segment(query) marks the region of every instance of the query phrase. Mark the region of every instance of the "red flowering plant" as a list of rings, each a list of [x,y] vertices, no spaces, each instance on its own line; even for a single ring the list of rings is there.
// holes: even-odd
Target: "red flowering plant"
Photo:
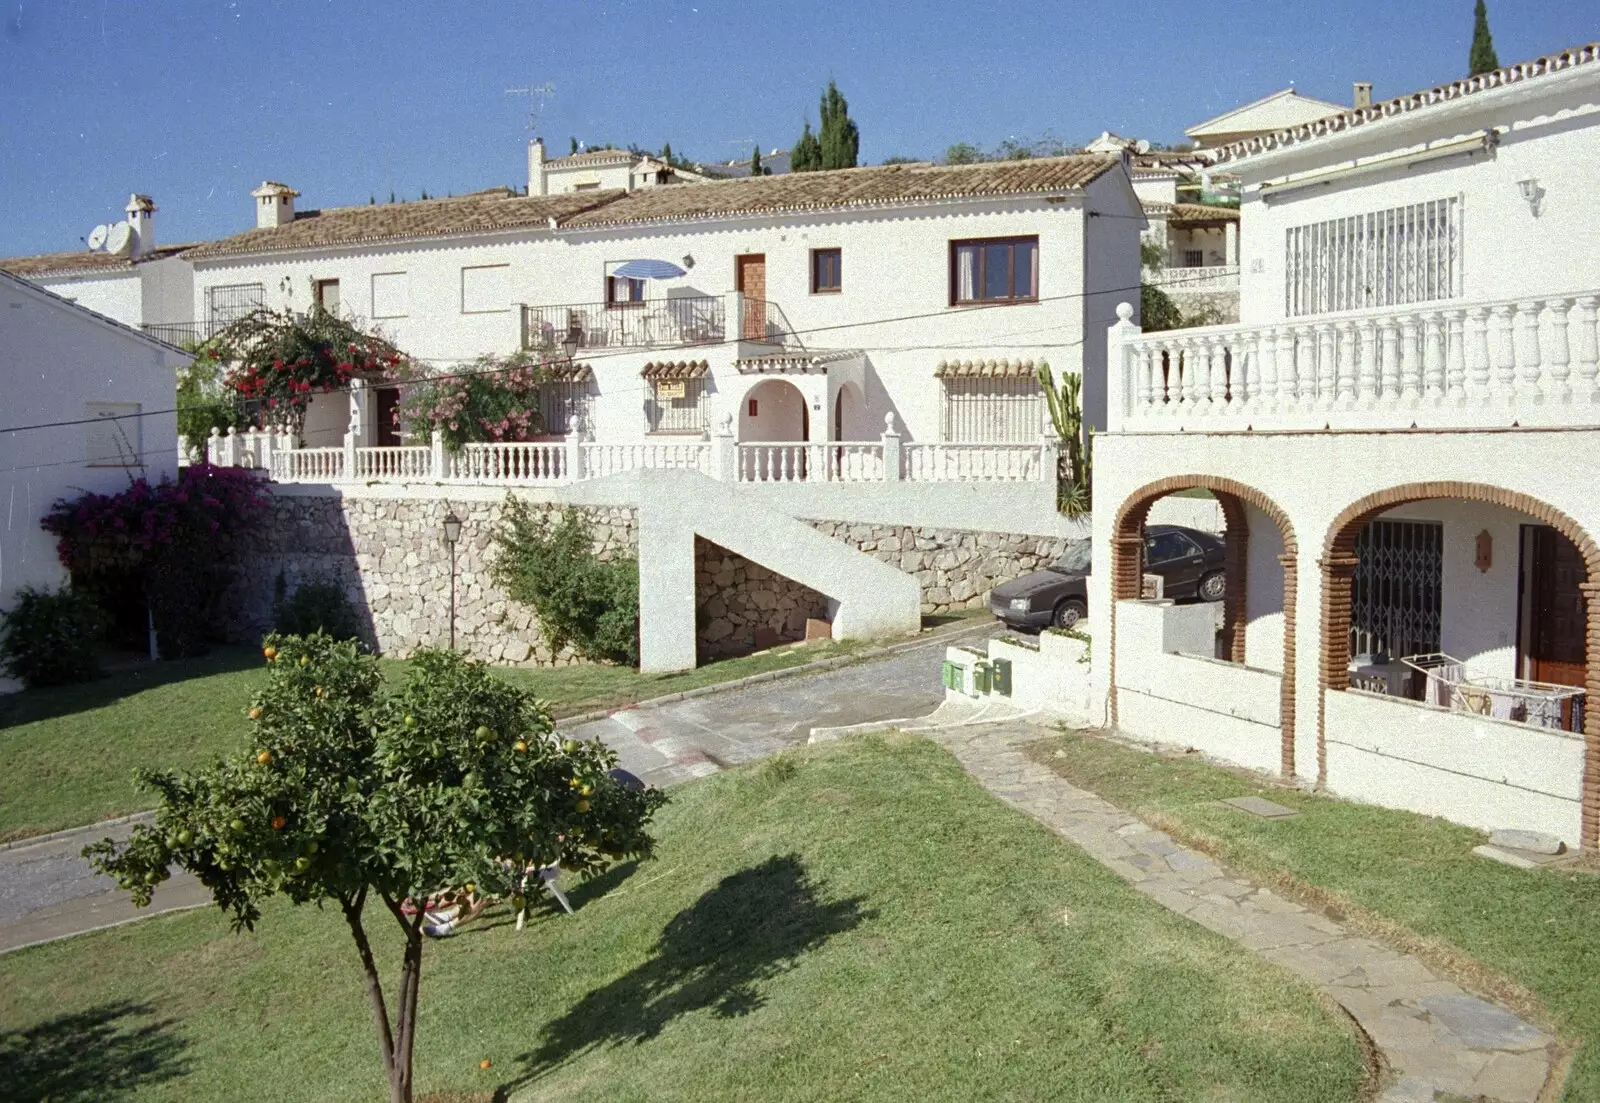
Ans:
[[[423,438],[440,429],[447,447],[454,451],[469,442],[517,441],[533,439],[546,431],[540,400],[542,388],[556,377],[557,370],[566,365],[547,350],[520,350],[508,356],[484,355],[467,364],[431,375],[417,370],[402,371],[402,397],[396,411],[396,420],[407,432]]]
[[[228,325],[201,349],[204,354],[228,365],[222,385],[260,409],[262,421],[299,430],[307,407],[315,394],[345,389],[354,378],[377,379],[397,378],[407,361],[406,355],[378,334],[367,333],[348,320],[316,306],[307,314],[259,309]]]
[[[87,492],[76,498],[58,500],[41,522],[42,528],[56,536],[59,559],[88,590],[106,592],[129,586],[139,586],[147,603],[164,658],[203,652],[208,642],[211,608],[227,582],[228,564],[242,537],[264,517],[269,502],[258,475],[244,468],[217,467],[201,463],[182,468],[176,481],[166,480],[153,486],[144,478],[133,480],[125,491],[112,495]]]

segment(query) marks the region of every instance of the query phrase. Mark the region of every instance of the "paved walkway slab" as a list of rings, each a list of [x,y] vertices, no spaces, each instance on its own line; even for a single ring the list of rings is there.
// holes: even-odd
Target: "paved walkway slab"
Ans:
[[[974,776],[1001,799],[1036,818],[1091,854],[1145,895],[1308,980],[1348,1011],[1382,1053],[1391,1071],[1379,1103],[1432,1103],[1445,1097],[1497,1103],[1536,1103],[1554,1064],[1556,1040],[1526,1020],[1441,978],[1420,960],[1351,933],[1340,924],[1229,873],[1213,861],[1027,758],[1020,745],[1052,735],[1050,730],[1021,722],[930,730],[925,734],[949,748]]]

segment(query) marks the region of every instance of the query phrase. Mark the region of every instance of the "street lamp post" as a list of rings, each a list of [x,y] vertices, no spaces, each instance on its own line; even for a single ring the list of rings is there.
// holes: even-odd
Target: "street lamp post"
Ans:
[[[450,550],[449,644],[450,648],[454,651],[456,643],[456,547],[461,535],[462,522],[450,509],[442,522],[444,539]]]

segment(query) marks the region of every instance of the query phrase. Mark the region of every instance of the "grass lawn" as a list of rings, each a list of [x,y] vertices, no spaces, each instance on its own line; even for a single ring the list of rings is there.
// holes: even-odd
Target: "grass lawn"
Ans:
[[[417,1064],[420,1091],[510,1089],[514,1100],[760,1099],[773,1101],[1210,1100],[1313,1103],[1358,1100],[1368,1077],[1359,1044],[1343,1020],[1306,985],[1139,895],[1076,848],[990,796],[940,747],[894,734],[805,749],[679,788],[658,821],[658,859],[577,888],[573,918],[541,913],[521,935],[505,920],[426,947]],[[337,913],[273,904],[253,934],[233,935],[211,909],[165,917],[0,957],[0,1080],[15,1100],[379,1101],[383,1085],[353,948]],[[383,952],[396,940],[373,918]],[[122,1090],[102,1077],[121,1068]]]
[[[229,648],[200,659],[142,665],[84,685],[32,690],[0,698],[0,841],[30,836],[142,810],[151,802],[131,781],[135,768],[192,768],[237,748],[249,725],[243,714],[250,694],[264,682],[265,667],[255,649]],[[684,673],[646,674],[624,667],[581,665],[556,668],[506,668],[503,676],[552,702],[557,717],[606,708],[862,650],[859,641],[827,641],[715,662]],[[397,661],[383,664],[390,676],[401,677],[407,664]]]
[[[1469,854],[1484,838],[1482,833],[1441,820],[1275,788],[1262,781],[1188,757],[1156,756],[1089,735],[1068,734],[1033,746],[1034,756],[1072,782],[1166,829],[1245,874],[1331,912],[1393,945],[1418,953],[1467,986],[1500,999],[1553,1026],[1564,1039],[1600,1039],[1600,876],[1572,870],[1519,871]],[[1577,1052],[1564,1099],[1600,1101],[1600,1047],[1589,1045]],[[1215,803],[1219,799],[1258,792],[1304,813],[1300,817],[1270,822]]]

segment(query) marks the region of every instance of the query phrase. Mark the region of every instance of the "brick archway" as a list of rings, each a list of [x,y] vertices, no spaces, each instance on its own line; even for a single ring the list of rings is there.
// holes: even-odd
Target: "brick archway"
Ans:
[[[1356,538],[1365,524],[1384,512],[1414,502],[1444,499],[1480,502],[1523,512],[1559,531],[1577,547],[1587,566],[1587,581],[1579,585],[1586,604],[1587,634],[1585,687],[1586,705],[1600,700],[1600,545],[1574,520],[1553,507],[1526,494],[1484,484],[1439,481],[1406,484],[1366,496],[1344,509],[1330,526],[1319,564],[1322,576],[1320,670],[1318,700],[1317,748],[1319,784],[1326,782],[1325,691],[1349,689],[1349,645]],[[1586,706],[1584,713],[1585,766],[1581,794],[1581,843],[1591,850],[1600,845],[1600,712]]]
[[[1165,478],[1139,488],[1126,499],[1115,520],[1112,533],[1112,559],[1109,674],[1109,716],[1114,726],[1117,718],[1115,601],[1139,598],[1142,580],[1143,528],[1154,502],[1176,491],[1195,488],[1210,490],[1219,500],[1226,526],[1224,554],[1228,582],[1223,611],[1224,643],[1231,661],[1244,663],[1249,532],[1243,505],[1248,504],[1270,517],[1279,530],[1284,551],[1279,558],[1283,571],[1283,655],[1280,698],[1281,737],[1280,772],[1286,778],[1294,775],[1295,705],[1295,609],[1297,590],[1297,541],[1287,514],[1261,491],[1227,478],[1205,475],[1184,475]]]

